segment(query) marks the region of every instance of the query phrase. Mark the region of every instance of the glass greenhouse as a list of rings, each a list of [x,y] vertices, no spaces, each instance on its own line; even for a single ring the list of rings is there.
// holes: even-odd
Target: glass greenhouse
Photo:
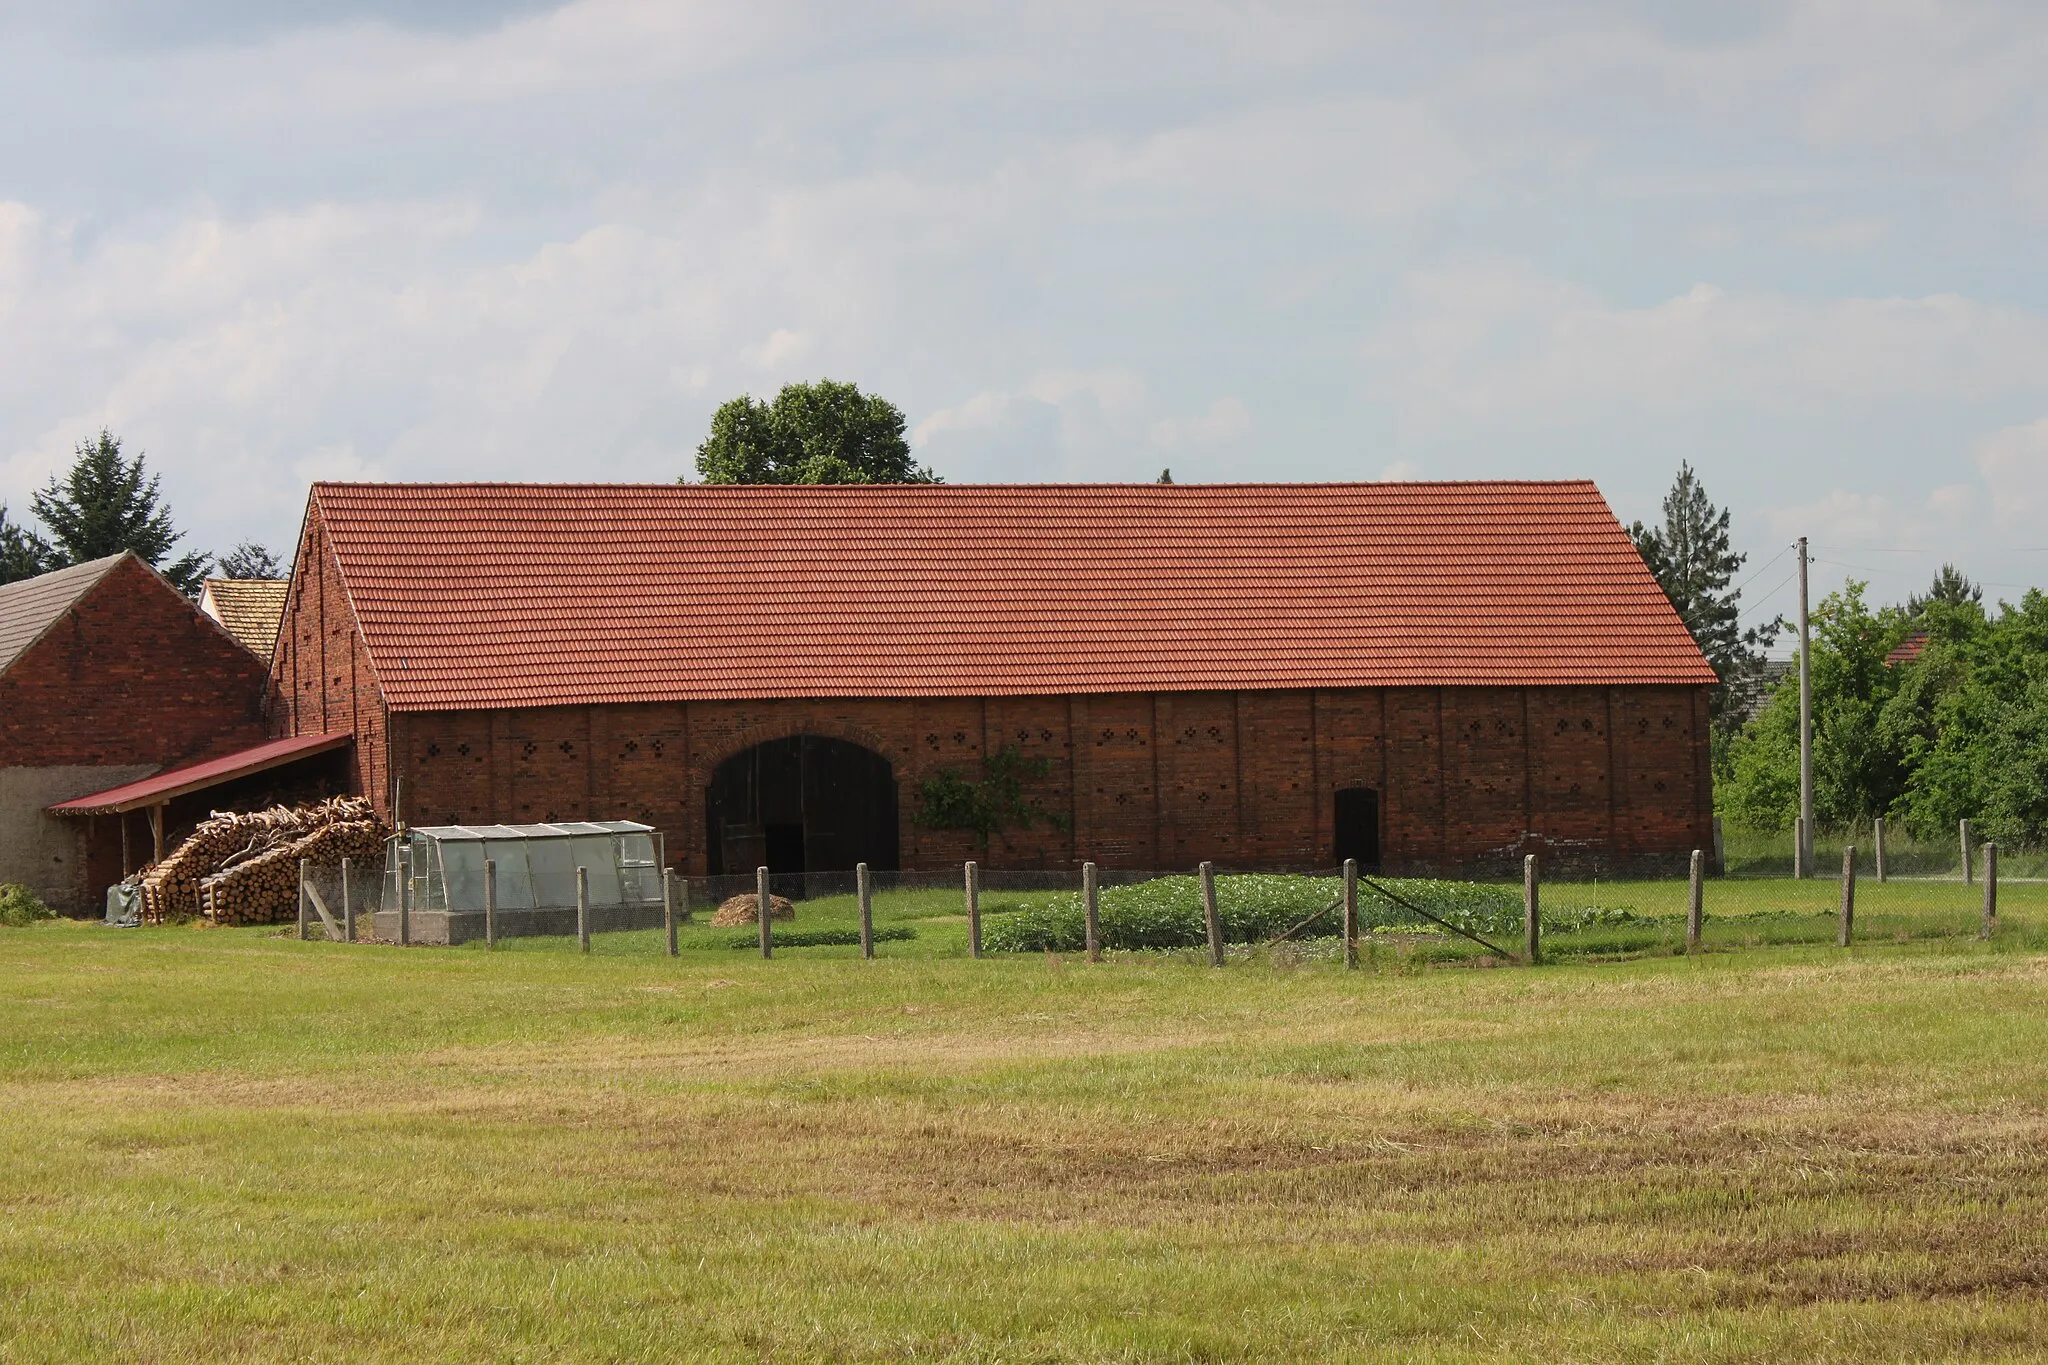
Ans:
[[[502,911],[573,910],[576,905],[576,870],[586,868],[591,910],[660,907],[663,892],[655,831],[649,826],[624,820],[546,824],[418,827],[393,840],[387,860],[385,906],[396,907],[401,889],[409,879],[414,912],[483,913],[486,860],[495,863],[496,907]]]

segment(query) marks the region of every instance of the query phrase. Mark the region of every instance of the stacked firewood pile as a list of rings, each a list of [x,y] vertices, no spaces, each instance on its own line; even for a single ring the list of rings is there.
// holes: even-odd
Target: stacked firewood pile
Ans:
[[[380,864],[389,830],[377,818],[368,798],[351,797],[292,807],[278,806],[252,813],[214,812],[182,845],[143,876],[144,918],[153,921],[204,914],[223,924],[269,923],[294,919],[297,913],[299,860],[304,859],[319,867],[337,867],[344,856],[363,866]]]

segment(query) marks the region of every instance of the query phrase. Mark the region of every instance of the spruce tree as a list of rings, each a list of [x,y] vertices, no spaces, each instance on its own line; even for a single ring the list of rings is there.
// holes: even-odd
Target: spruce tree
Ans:
[[[26,527],[9,519],[6,504],[0,504],[0,585],[32,577],[62,566],[64,562],[62,555],[45,540]]]
[[[1945,562],[1934,578],[1927,593],[1910,595],[1907,606],[1908,614],[1916,618],[1922,616],[1930,605],[1958,606],[1982,604],[1982,588],[1972,582],[1951,564]]]
[[[1731,550],[1730,513],[1714,506],[1689,463],[1684,462],[1663,502],[1664,526],[1647,528],[1640,520],[1630,527],[1630,536],[1704,655],[1722,678],[1710,701],[1710,711],[1718,722],[1727,714],[1740,688],[1762,671],[1763,649],[1776,634],[1776,622],[1745,632],[1740,628],[1739,592],[1729,586],[1747,557]]]
[[[162,503],[158,477],[147,473],[142,453],[130,460],[122,456],[119,440],[104,428],[96,440],[77,445],[74,464],[62,481],[53,476],[46,487],[33,496],[35,516],[51,531],[66,563],[78,564],[131,549],[184,592],[195,595],[202,586],[209,558],[199,553],[171,559],[173,548],[184,535],[173,527],[170,508]]]
[[[218,577],[234,580],[275,580],[289,577],[289,571],[267,547],[258,542],[243,541],[217,562]]]

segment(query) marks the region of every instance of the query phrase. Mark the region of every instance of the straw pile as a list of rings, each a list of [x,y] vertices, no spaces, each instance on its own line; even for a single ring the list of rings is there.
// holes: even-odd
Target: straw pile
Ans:
[[[388,830],[376,817],[368,799],[354,796],[294,807],[278,806],[252,813],[213,812],[182,845],[145,874],[142,882],[144,918],[153,922],[205,913],[220,923],[239,924],[277,922],[297,917],[298,862],[303,857],[319,867],[337,867],[344,856],[374,866],[381,858]]]
[[[758,924],[758,896],[756,892],[731,896],[721,903],[710,922],[713,927],[734,927]],[[770,920],[793,920],[796,916],[793,904],[785,898],[770,894]]]

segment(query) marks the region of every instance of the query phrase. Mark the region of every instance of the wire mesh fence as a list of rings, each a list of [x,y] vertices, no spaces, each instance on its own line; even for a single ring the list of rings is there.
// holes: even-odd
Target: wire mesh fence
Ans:
[[[1700,877],[1646,874],[1637,863],[1609,876],[1598,863],[1575,857],[1528,888],[1519,877],[1444,878],[1359,873],[1347,918],[1344,869],[1326,865],[1287,870],[1215,868],[1207,884],[1196,869],[1095,868],[1092,895],[1081,867],[1023,870],[976,867],[971,891],[965,866],[868,873],[865,897],[854,871],[772,874],[768,949],[838,949],[881,956],[971,956],[1033,953],[1270,955],[1289,961],[1516,962],[1530,959],[1529,903],[1533,889],[1541,957],[1590,959],[1801,944],[1917,942],[2031,933],[2048,921],[2048,881],[2014,875],[1994,847],[1958,842],[1945,865],[1929,847],[1889,846],[1881,879],[1874,848],[1837,837],[1816,840],[1815,876],[1790,877],[1791,848],[1738,843],[1722,874],[1702,849]],[[308,869],[308,934],[368,941],[461,942],[490,937],[499,947],[547,951],[573,935],[591,951],[640,954],[762,951],[756,875],[667,878],[668,900],[597,921],[571,910],[546,918],[505,914],[435,939],[404,932],[403,884],[375,867],[352,867],[345,893],[339,868]]]

